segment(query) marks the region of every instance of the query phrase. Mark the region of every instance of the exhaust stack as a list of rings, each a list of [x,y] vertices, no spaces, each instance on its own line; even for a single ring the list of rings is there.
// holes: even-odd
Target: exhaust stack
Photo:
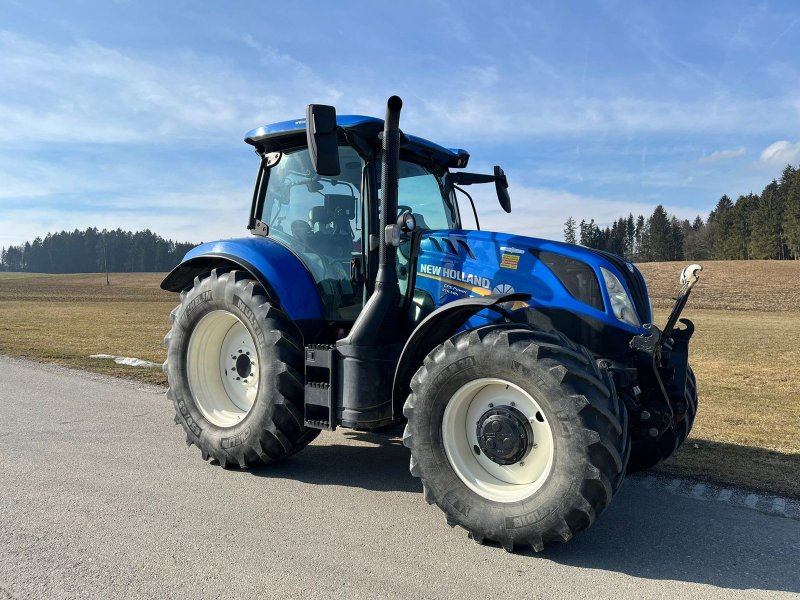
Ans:
[[[397,335],[399,292],[396,267],[396,247],[392,242],[391,229],[398,227],[396,223],[398,207],[398,179],[400,136],[399,122],[402,100],[397,96],[393,96],[388,99],[382,140],[381,207],[379,241],[379,262],[374,291],[355,322],[347,339],[347,344],[361,346],[370,346],[395,342]],[[391,236],[387,240],[387,232]]]

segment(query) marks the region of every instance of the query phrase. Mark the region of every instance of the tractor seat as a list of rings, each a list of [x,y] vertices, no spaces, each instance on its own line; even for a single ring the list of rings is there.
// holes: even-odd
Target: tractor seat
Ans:
[[[307,235],[307,243],[319,253],[327,257],[337,259],[349,259],[352,252],[352,231],[349,227],[342,227],[327,206],[314,206],[309,212],[309,231]]]

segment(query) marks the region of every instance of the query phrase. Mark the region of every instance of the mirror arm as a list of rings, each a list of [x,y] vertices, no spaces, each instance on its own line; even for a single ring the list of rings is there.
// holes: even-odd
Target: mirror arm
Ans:
[[[471,195],[462,188],[457,185],[453,184],[453,189],[457,190],[466,196],[469,200],[473,213],[476,223],[476,229],[481,230],[478,215],[474,201]]]
[[[496,181],[496,177],[493,175],[462,172],[457,172],[453,173],[449,173],[448,178],[453,185],[468,185],[484,183],[491,183]]]

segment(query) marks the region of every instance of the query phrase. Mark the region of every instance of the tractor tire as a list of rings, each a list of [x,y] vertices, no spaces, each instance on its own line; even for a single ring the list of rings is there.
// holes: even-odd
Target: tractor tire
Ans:
[[[687,407],[686,414],[682,420],[664,433],[660,438],[656,440],[641,438],[633,438],[631,456],[627,469],[628,473],[640,472],[654,467],[674,454],[687,438],[692,428],[698,410],[698,400],[696,378],[691,367],[688,367],[685,388],[685,400]]]
[[[430,352],[414,376],[403,412],[408,420],[402,441],[411,451],[410,473],[422,480],[426,501],[442,508],[449,526],[461,525],[477,543],[496,542],[509,552],[520,546],[539,552],[550,542],[565,542],[591,525],[608,506],[623,480],[630,448],[625,404],[618,398],[608,371],[600,369],[590,353],[557,332],[545,332],[513,325],[495,325],[457,334]]]
[[[168,357],[163,366],[169,385],[166,396],[173,402],[176,412],[175,421],[186,431],[186,444],[198,446],[204,460],[214,459],[224,468],[231,466],[250,467],[281,460],[303,448],[319,434],[318,430],[305,428],[303,418],[304,385],[303,380],[304,358],[300,333],[286,314],[270,302],[263,287],[244,270],[217,269],[194,278],[193,286],[181,292],[181,304],[171,313],[172,327],[164,340]]]

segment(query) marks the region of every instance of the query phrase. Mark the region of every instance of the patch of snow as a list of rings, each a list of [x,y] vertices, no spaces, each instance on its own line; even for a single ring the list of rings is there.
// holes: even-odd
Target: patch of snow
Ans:
[[[123,357],[106,354],[94,354],[89,356],[90,358],[114,360],[115,363],[122,365],[138,367],[160,367],[160,364],[136,358],[128,357]]]

